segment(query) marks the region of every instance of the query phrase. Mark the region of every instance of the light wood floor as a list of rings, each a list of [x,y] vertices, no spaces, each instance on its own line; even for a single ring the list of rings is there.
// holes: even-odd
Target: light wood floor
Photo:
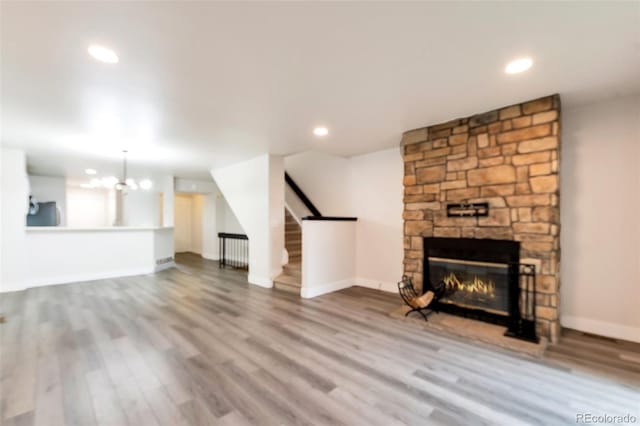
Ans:
[[[38,288],[2,296],[0,308],[8,320],[1,326],[1,417],[4,425],[168,425],[323,424],[327,425],[532,424],[553,425],[574,424],[577,412],[639,415],[640,388],[618,383],[607,378],[473,344],[426,330],[386,315],[400,303],[395,296],[359,287],[305,301],[289,293],[247,285],[245,273],[217,269],[217,264],[189,255],[180,257],[180,267],[153,275]]]
[[[603,337],[580,332],[575,330],[565,329],[562,334],[562,338],[559,344],[550,346],[545,353],[547,359],[558,365],[563,365],[577,370],[588,371],[601,376],[606,376],[613,380],[630,384],[640,388],[640,343],[636,343]]]

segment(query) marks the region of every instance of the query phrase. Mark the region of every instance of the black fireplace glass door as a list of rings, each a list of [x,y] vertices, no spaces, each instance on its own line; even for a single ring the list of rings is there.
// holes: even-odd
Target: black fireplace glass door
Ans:
[[[509,315],[509,270],[507,264],[432,257],[429,257],[429,278],[431,283],[442,283],[444,287],[444,293],[440,299],[440,303],[450,303],[459,306],[472,309],[479,309],[496,314]]]

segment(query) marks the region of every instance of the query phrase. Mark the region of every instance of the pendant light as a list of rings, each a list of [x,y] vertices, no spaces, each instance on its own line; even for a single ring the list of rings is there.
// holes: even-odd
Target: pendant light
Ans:
[[[115,189],[119,191],[126,191],[128,185],[127,184],[127,155],[128,151],[127,150],[123,150],[123,170],[122,179],[118,182],[115,185]]]

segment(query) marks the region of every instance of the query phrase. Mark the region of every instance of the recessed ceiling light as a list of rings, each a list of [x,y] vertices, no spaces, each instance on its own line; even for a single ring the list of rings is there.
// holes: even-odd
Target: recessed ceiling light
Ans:
[[[119,60],[118,57],[114,51],[105,47],[96,45],[91,45],[88,49],[89,54],[97,60],[102,62],[114,64],[114,63],[118,63]]]
[[[321,137],[326,136],[327,136],[329,132],[327,128],[325,127],[315,127],[313,131],[314,135]]]
[[[86,174],[91,175],[96,175],[97,173],[98,172],[94,169],[89,168],[85,170]]]
[[[526,57],[524,58],[520,58],[509,62],[505,68],[505,73],[510,74],[515,74],[523,72],[531,68],[533,62],[531,58]]]

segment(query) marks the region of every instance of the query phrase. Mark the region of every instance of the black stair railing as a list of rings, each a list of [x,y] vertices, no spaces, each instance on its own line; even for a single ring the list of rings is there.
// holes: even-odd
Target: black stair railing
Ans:
[[[312,214],[313,216],[318,217],[322,217],[322,214],[320,212],[301,189],[289,175],[286,171],[285,174],[285,181]]]
[[[228,266],[237,269],[248,270],[249,254],[249,243],[247,235],[243,234],[227,233],[218,233],[219,243],[219,267],[223,268]]]

